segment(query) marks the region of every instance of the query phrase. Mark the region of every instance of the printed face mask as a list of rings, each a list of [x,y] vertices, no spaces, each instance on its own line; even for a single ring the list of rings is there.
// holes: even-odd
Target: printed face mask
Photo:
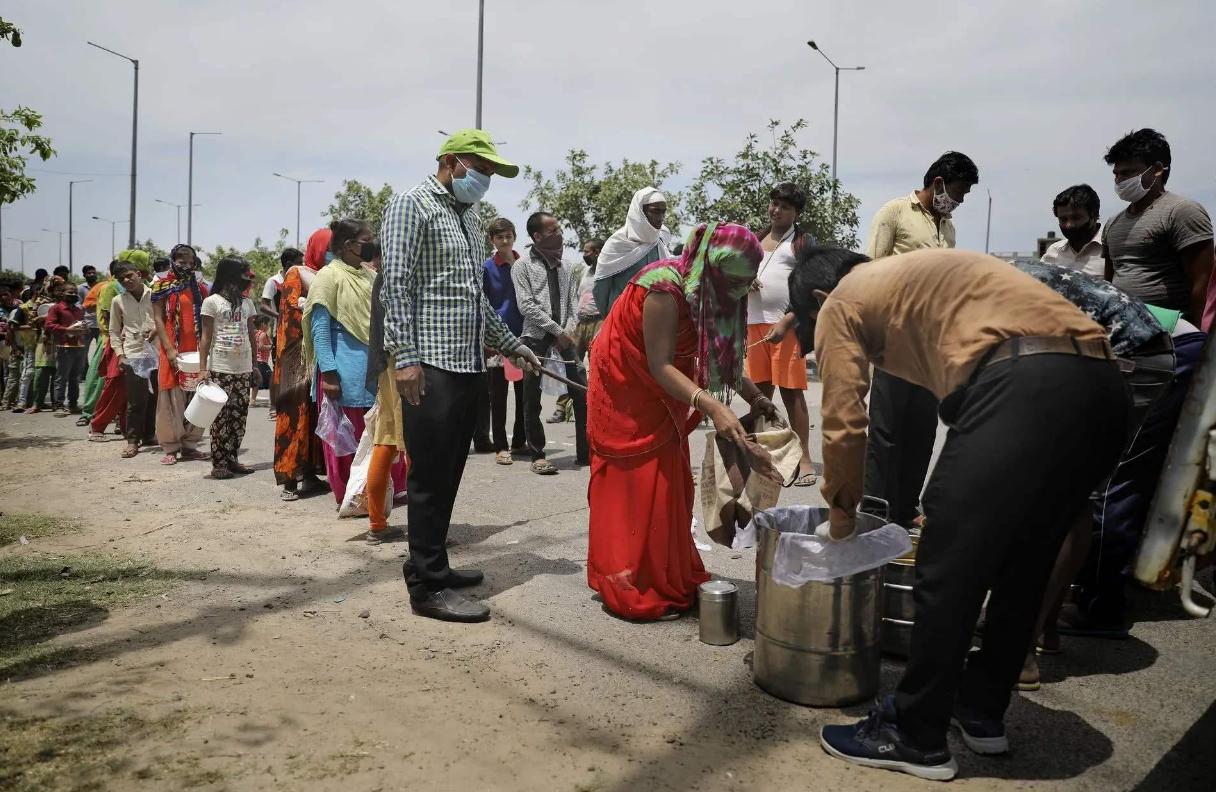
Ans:
[[[957,201],[950,197],[943,185],[942,191],[939,193],[935,191],[933,197],[933,207],[936,212],[943,215],[949,215],[953,213],[961,203],[961,201]]]

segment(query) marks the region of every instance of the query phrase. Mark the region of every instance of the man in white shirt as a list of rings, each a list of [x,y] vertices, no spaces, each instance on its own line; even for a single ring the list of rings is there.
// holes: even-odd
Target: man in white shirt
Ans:
[[[293,266],[303,263],[303,253],[295,248],[285,248],[280,256],[281,268],[280,272],[267,279],[264,285],[260,301],[260,312],[277,319],[278,315],[278,297],[284,281],[285,273]]]
[[[1064,238],[1050,246],[1041,258],[1042,263],[1082,272],[1095,278],[1103,279],[1105,266],[1100,221],[1100,198],[1088,184],[1078,184],[1065,189],[1056,196],[1053,203],[1053,210]]]
[[[815,239],[798,225],[797,220],[806,204],[805,190],[791,182],[782,182],[771,188],[768,212],[770,226],[759,234],[764,254],[748,297],[748,336],[746,357],[747,375],[770,400],[779,391],[792,427],[803,447],[795,486],[808,487],[817,483],[809,448],[809,413],[804,396],[808,384],[805,355],[793,333],[786,332],[792,325],[793,315],[787,313],[789,302],[788,280],[798,251],[807,245],[815,244]]]

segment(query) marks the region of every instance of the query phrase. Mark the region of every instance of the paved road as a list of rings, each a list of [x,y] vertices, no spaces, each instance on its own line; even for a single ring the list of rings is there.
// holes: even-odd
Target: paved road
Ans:
[[[204,479],[205,466],[158,467],[154,453],[120,464],[117,444],[90,444],[64,419],[0,415],[0,466],[14,473],[0,487],[5,508],[79,511],[105,542],[161,560],[188,559],[215,571],[171,607],[144,607],[73,639],[107,641],[115,664],[140,667],[140,680],[123,687],[125,700],[154,707],[177,696],[209,716],[176,747],[211,754],[236,789],[327,788],[290,774],[300,755],[325,754],[352,739],[375,742],[374,763],[351,768],[344,786],[351,789],[402,789],[409,780],[428,781],[437,788],[637,790],[674,789],[921,789],[925,782],[846,766],[827,758],[816,744],[817,727],[863,715],[864,707],[821,711],[787,704],[763,693],[751,682],[755,554],[716,547],[703,555],[712,574],[740,584],[744,638],[729,648],[700,644],[695,619],[655,624],[629,624],[604,614],[585,585],[587,471],[573,469],[572,425],[557,427],[550,441],[560,476],[536,477],[522,459],[511,467],[496,466],[490,456],[471,456],[451,531],[454,564],[484,568],[488,582],[475,591],[496,614],[488,625],[452,626],[418,619],[409,614],[399,576],[402,546],[366,547],[357,541],[363,521],[336,521],[328,496],[281,505],[269,473],[272,423],[255,407],[243,459],[263,470],[238,482]],[[1138,622],[1128,642],[1066,641],[1066,654],[1043,662],[1044,689],[1016,697],[1007,719],[1015,751],[1011,757],[980,760],[952,741],[961,766],[960,786],[973,789],[1211,790],[1216,771],[1216,682],[1212,662],[1216,623],[1185,618],[1172,594],[1137,597]],[[44,449],[60,456],[52,482],[70,494],[83,481],[114,481],[135,473],[145,502],[104,499],[85,511],[80,500],[48,501],[32,485],[47,479],[25,465]],[[13,686],[26,707],[115,688],[120,670],[100,663]],[[208,687],[182,682],[231,668],[235,662],[258,676]],[[786,490],[782,503],[819,503],[815,489]],[[884,662],[882,689],[892,688],[901,666]],[[697,433],[692,458],[700,461],[704,443]],[[165,519],[176,523],[149,535]]]

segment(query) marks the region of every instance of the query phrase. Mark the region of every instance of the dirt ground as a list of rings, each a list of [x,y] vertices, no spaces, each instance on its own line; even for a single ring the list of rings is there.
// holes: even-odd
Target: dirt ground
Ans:
[[[710,571],[741,585],[744,638],[729,648],[701,644],[695,619],[634,625],[606,615],[585,584],[587,472],[573,468],[572,425],[560,426],[550,439],[561,475],[544,479],[529,472],[524,460],[503,468],[487,456],[471,456],[450,534],[453,564],[485,570],[486,582],[472,593],[493,607],[490,623],[451,625],[412,616],[400,573],[405,545],[366,546],[363,520],[338,520],[329,493],[286,504],[278,499],[271,471],[272,425],[263,406],[252,409],[242,460],[259,470],[243,480],[212,481],[206,462],[161,467],[155,448],[130,461],[118,459],[122,442],[93,443],[67,418],[0,414],[0,507],[6,512],[41,512],[74,518],[83,530],[1,548],[0,554],[114,554],[183,573],[184,581],[53,640],[55,646],[88,648],[87,660],[0,686],[0,709],[12,725],[108,717],[123,734],[100,778],[75,778],[69,762],[61,789],[396,790],[421,783],[432,789],[557,790],[917,790],[929,783],[831,761],[817,745],[817,727],[861,716],[866,707],[818,710],[787,704],[760,691],[750,679],[754,554],[717,548],[703,554]],[[974,757],[952,737],[963,790],[1209,790],[1216,773],[1216,680],[1211,665],[1216,623],[1185,618],[1172,595],[1144,596],[1131,641],[1067,641],[1065,655],[1044,661],[1044,689],[1016,697],[1007,719],[1015,753],[999,760]],[[786,491],[785,503],[816,503],[815,489]],[[894,686],[901,665],[884,664],[883,689]]]

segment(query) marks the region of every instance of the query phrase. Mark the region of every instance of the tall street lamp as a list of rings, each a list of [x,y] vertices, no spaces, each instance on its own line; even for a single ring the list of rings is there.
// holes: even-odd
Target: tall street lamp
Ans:
[[[20,243],[21,247],[20,260],[21,271],[23,275],[25,274],[24,263],[24,255],[25,245],[30,244],[36,244],[38,240],[26,240],[10,237],[6,239]]]
[[[116,225],[120,223],[129,222],[124,220],[119,220],[117,221],[97,216],[92,216],[92,219],[104,222],[107,222],[111,224],[111,259],[113,260],[116,254],[115,231]]]
[[[74,240],[73,225],[74,221],[73,202],[73,193],[74,185],[78,183],[88,183],[93,181],[91,178],[84,180],[75,180],[69,181],[69,227],[68,231],[69,263],[69,274],[74,273],[74,259],[73,255],[74,249]]]
[[[475,128],[482,129],[482,97],[483,75],[484,31],[485,0],[479,0],[478,39],[477,65],[476,98]]]
[[[46,228],[43,228],[42,231],[50,233],[58,233],[58,265],[62,266],[62,247],[63,237],[65,232],[58,230]]]
[[[817,52],[831,65],[835,73],[835,87],[833,133],[832,172],[833,183],[837,177],[837,154],[838,132],[839,102],[839,80],[841,71],[859,71],[864,70],[865,66],[841,67],[836,65],[819,47],[814,40],[807,42],[808,46]],[[835,196],[836,188],[834,184],[833,195]]]
[[[191,131],[189,134],[189,159],[188,182],[187,219],[187,236],[186,240],[187,244],[192,246],[192,210],[194,205],[192,199],[193,173],[193,140],[196,135],[221,135],[221,132],[199,132]]]
[[[299,248],[300,244],[300,217],[301,195],[300,185],[303,183],[322,183],[324,180],[316,179],[298,179],[275,172],[271,175],[290,181],[295,182],[297,187],[297,212],[296,235],[296,247]]]
[[[129,61],[134,66],[134,82],[131,154],[130,185],[129,236],[128,247],[134,247],[136,240],[136,194],[137,172],[137,132],[138,112],[139,60],[114,51],[90,41],[88,44],[106,52]]]
[[[177,215],[177,230],[175,238],[175,244],[181,241],[181,223],[180,210],[186,205],[167,201],[160,199],[153,199],[156,202],[175,207]],[[193,204],[193,206],[201,206],[201,204]]]

